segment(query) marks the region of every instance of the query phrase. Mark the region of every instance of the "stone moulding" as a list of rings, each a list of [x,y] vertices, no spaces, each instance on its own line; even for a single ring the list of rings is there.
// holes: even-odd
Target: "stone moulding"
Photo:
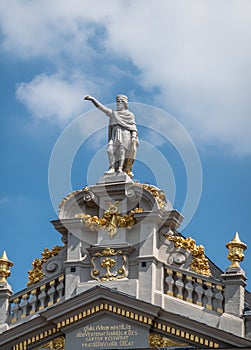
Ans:
[[[27,286],[31,285],[40,281],[44,276],[42,269],[43,264],[50,258],[59,254],[59,252],[65,247],[61,246],[55,246],[50,250],[47,248],[43,249],[45,250],[41,253],[42,258],[36,258],[32,263],[32,270],[28,270],[28,279]]]
[[[191,252],[193,259],[190,268],[195,272],[202,275],[211,276],[211,272],[208,259],[205,256],[204,250],[204,246],[201,245],[197,246],[195,240],[190,237],[186,238],[185,238],[178,236],[170,236],[166,234],[167,235],[164,235],[167,240],[175,242],[175,247],[179,248],[183,248],[188,250]]]
[[[77,194],[81,192],[88,191],[89,189],[88,187],[84,187],[83,189],[76,190],[70,193],[65,197],[62,199],[59,205],[58,211],[60,211],[63,206],[69,199],[73,197]]]

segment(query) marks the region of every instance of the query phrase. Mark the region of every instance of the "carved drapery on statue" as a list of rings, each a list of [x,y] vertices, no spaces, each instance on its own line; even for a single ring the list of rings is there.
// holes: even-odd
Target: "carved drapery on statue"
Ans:
[[[132,166],[136,156],[136,152],[138,144],[138,132],[134,114],[128,110],[128,97],[124,95],[118,95],[116,98],[116,110],[110,109],[91,96],[87,95],[84,99],[90,101],[99,109],[109,117],[108,138],[108,146],[107,150],[110,167],[106,174],[112,174],[126,172],[131,178],[134,176],[132,172]]]

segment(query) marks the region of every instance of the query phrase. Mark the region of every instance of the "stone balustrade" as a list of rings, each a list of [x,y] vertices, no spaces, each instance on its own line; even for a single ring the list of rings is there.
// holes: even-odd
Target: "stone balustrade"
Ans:
[[[165,285],[165,293],[168,295],[206,308],[206,309],[215,311],[219,313],[224,313],[224,285],[220,281],[205,277],[204,276],[196,277],[196,275],[190,274],[186,272],[176,271],[174,269],[166,268]]]
[[[12,295],[9,301],[9,323],[14,323],[39,311],[60,301],[64,299],[65,290],[64,275],[60,275],[52,280],[42,283],[31,286],[19,292]]]

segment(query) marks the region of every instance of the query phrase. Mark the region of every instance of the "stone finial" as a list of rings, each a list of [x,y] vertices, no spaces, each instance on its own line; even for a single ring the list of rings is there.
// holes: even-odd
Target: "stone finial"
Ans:
[[[244,253],[242,252],[247,249],[247,245],[240,240],[238,232],[237,231],[232,241],[228,242],[226,245],[227,249],[229,250],[227,258],[231,261],[231,266],[230,264],[229,268],[240,268],[240,262],[243,261],[244,257]]]
[[[13,265],[13,264],[8,258],[5,251],[4,251],[0,259],[0,283],[3,282],[7,282],[6,279],[6,278],[10,276],[10,267],[14,266]]]

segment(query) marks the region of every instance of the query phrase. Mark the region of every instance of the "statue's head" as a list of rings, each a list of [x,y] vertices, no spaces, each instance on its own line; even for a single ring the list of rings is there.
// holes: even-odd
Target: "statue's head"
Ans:
[[[128,109],[128,97],[125,95],[120,94],[120,96],[119,94],[116,98],[117,110],[118,110]]]

